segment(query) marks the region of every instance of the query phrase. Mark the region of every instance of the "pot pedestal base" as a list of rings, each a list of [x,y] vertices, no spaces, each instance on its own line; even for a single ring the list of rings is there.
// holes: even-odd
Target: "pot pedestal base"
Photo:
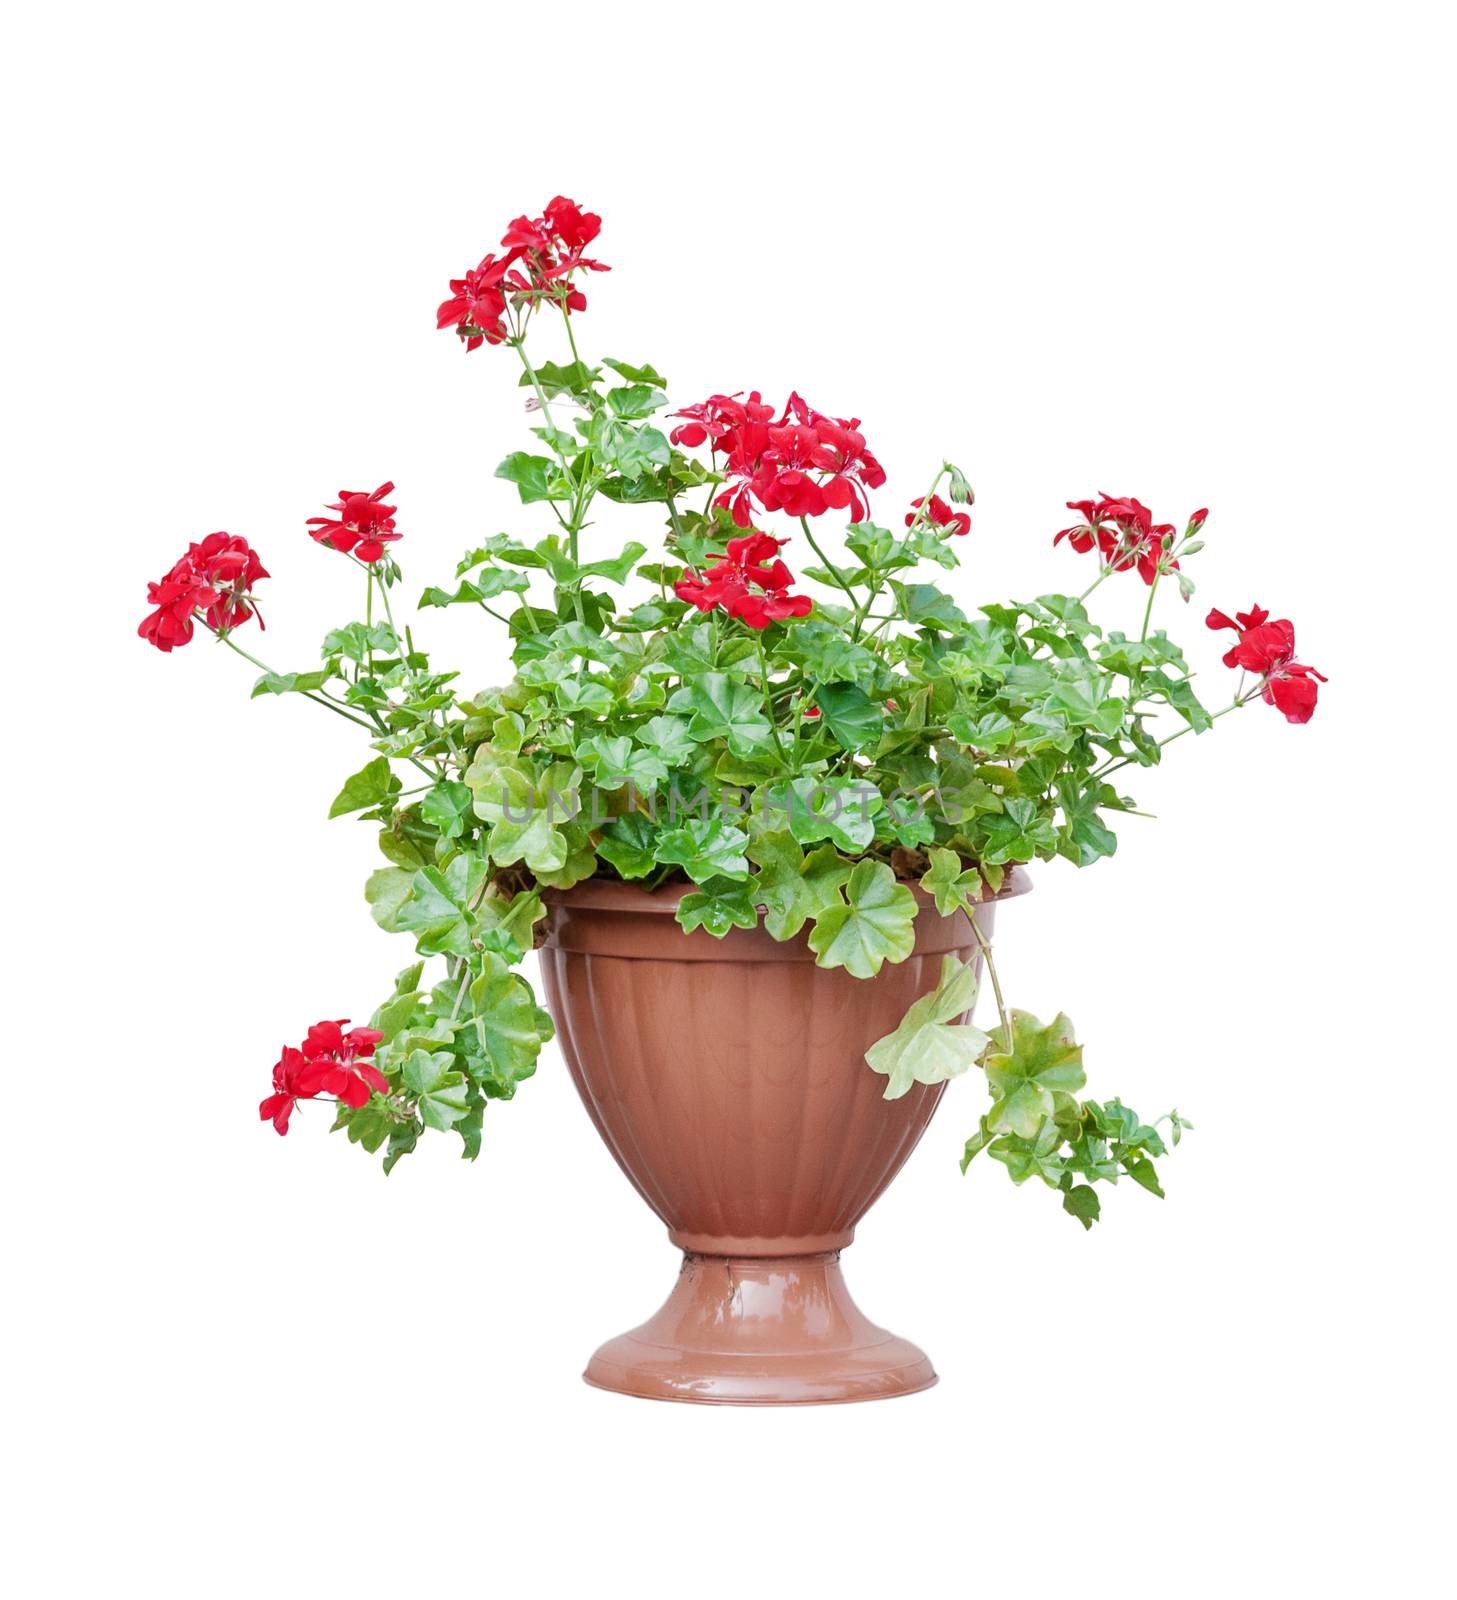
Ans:
[[[592,1386],[640,1397],[701,1403],[753,1405],[820,1404],[886,1398],[926,1389],[938,1380],[929,1360],[918,1347],[875,1326],[857,1309],[844,1284],[838,1252],[794,1257],[737,1257],[685,1254],[678,1282],[664,1306],[644,1325],[601,1346],[582,1375]]]

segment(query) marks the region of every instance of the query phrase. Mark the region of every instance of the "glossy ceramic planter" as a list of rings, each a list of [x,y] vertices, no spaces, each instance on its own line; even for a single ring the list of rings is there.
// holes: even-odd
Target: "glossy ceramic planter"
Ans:
[[[820,1403],[913,1393],[937,1381],[933,1367],[917,1346],[877,1328],[859,1312],[844,1285],[838,1260],[860,1219],[898,1172],[926,1128],[946,1086],[919,1086],[892,1102],[863,1058],[867,1047],[896,1027],[910,1004],[935,986],[945,952],[971,957],[976,944],[964,917],[943,918],[926,902],[917,920],[914,954],[866,982],[816,965],[803,937],[777,944],[763,929],[733,930],[723,939],[682,931],[673,916],[681,889],[652,895],[623,884],[590,882],[552,898],[550,934],[541,956],[547,998],[573,1079],[601,1137],[685,1256],[676,1288],[654,1318],[599,1348],[583,1375],[593,1385],[643,1397],[738,1404]],[[1026,882],[1013,872],[999,899],[1023,892]],[[994,904],[976,913],[982,932],[990,936]]]

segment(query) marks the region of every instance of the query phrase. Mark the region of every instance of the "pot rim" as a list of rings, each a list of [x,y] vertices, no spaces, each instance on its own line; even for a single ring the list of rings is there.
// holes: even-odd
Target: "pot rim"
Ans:
[[[609,911],[623,913],[674,915],[682,898],[697,891],[694,884],[678,884],[652,891],[622,881],[592,878],[566,889],[542,888],[543,903],[572,909]],[[1011,865],[1007,870],[1002,887],[997,893],[986,895],[977,905],[991,905],[1029,893],[1034,886],[1022,865]],[[921,907],[935,906],[934,898],[915,883],[907,880],[899,880],[911,889]]]

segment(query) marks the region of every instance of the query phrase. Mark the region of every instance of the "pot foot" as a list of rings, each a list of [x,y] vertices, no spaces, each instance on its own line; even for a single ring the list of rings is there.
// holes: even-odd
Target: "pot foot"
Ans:
[[[638,1397],[712,1404],[775,1405],[839,1403],[891,1397],[926,1389],[938,1380],[929,1360],[918,1347],[869,1323],[850,1298],[836,1253],[768,1258],[685,1255],[677,1284],[663,1308],[645,1324],[602,1345],[582,1376],[593,1386]]]

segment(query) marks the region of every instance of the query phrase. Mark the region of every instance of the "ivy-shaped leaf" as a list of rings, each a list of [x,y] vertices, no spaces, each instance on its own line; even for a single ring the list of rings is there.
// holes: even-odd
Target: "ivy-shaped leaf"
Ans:
[[[658,862],[679,865],[695,883],[704,884],[711,878],[720,877],[743,881],[749,877],[749,862],[743,851],[749,837],[745,831],[719,818],[693,818],[680,826],[665,830],[658,836],[655,851]]]
[[[786,825],[795,838],[806,844],[828,839],[845,852],[859,853],[867,848],[875,836],[876,818],[884,806],[883,796],[872,784],[853,778],[830,778],[819,780],[812,776],[803,776],[771,787],[763,796],[764,813],[775,818],[776,826]]]
[[[896,1099],[908,1092],[913,1083],[936,1084],[962,1074],[976,1062],[989,1042],[987,1034],[959,1018],[970,1014],[975,1002],[978,987],[974,968],[951,954],[944,956],[937,988],[913,1003],[895,1031],[876,1042],[865,1055],[871,1069],[888,1077],[883,1098]]]
[[[413,876],[410,895],[400,904],[394,915],[396,929],[416,933],[417,949],[422,955],[441,954],[464,956],[472,951],[471,908],[478,898],[487,870],[486,863],[478,856],[464,852],[453,859],[445,869],[426,867]]]
[[[496,470],[495,476],[516,484],[522,504],[565,497],[565,486],[559,483],[557,465],[548,457],[534,456],[524,452],[514,452],[502,461]]]
[[[400,931],[396,917],[401,906],[411,893],[415,872],[401,868],[390,867],[379,869],[366,880],[365,897],[371,908],[371,914],[377,925],[387,932]]]
[[[914,947],[917,904],[910,889],[897,882],[891,869],[882,863],[867,860],[856,864],[844,888],[844,899],[820,915],[808,939],[821,967],[843,967],[857,978],[872,978],[886,961],[900,962],[910,955]]]
[[[1010,1013],[1012,1039],[1008,1042],[1004,1029],[998,1028],[992,1035],[993,1052],[985,1060],[988,1082],[995,1099],[988,1118],[993,1129],[1027,1140],[1037,1139],[1044,1120],[1053,1117],[1056,1094],[1071,1094],[1082,1088],[1086,1080],[1082,1065],[1082,1047],[1075,1043],[1073,1023],[1061,1012],[1046,1027],[1031,1013],[1014,1009]]]
[[[858,685],[843,682],[823,684],[815,693],[815,703],[820,709],[824,725],[842,748],[851,751],[862,750],[874,744],[880,737],[884,720],[882,711]]]
[[[794,937],[808,920],[816,918],[839,901],[839,891],[852,872],[852,863],[841,857],[833,845],[825,844],[807,856],[791,832],[784,829],[763,835],[747,848],[747,855],[760,869],[752,881],[753,898],[765,907],[765,927],[772,937],[781,942]]]
[[[463,1074],[455,1070],[455,1058],[450,1052],[415,1049],[407,1058],[403,1067],[404,1086],[416,1099],[419,1114],[426,1126],[442,1130],[447,1129],[466,1115],[468,1110],[466,1081]]]
[[[387,757],[378,756],[348,779],[330,806],[329,815],[331,819],[340,815],[377,808],[399,791],[401,781],[393,774]]]
[[[676,919],[687,933],[701,927],[715,937],[722,938],[734,927],[751,928],[757,926],[758,916],[749,885],[723,876],[707,879],[695,892],[682,897],[677,908]]]
[[[699,743],[723,737],[736,755],[748,755],[770,741],[772,729],[763,712],[762,694],[720,672],[706,672],[675,692],[668,704],[670,711],[692,711],[689,733]]]
[[[959,911],[971,912],[972,905],[981,898],[984,886],[980,872],[974,867],[964,869],[960,856],[947,848],[934,848],[929,853],[930,868],[920,880],[921,887],[933,896],[939,913],[944,917]]]
[[[437,829],[443,839],[456,839],[463,833],[471,817],[472,794],[465,784],[452,780],[445,780],[439,783],[426,794],[420,804],[421,817]]]
[[[534,1074],[538,1053],[551,1030],[542,1035],[541,1013],[525,980],[511,971],[501,956],[488,952],[483,956],[483,971],[469,984],[470,1024],[465,1037],[480,1047],[467,1057],[468,1071],[494,1097],[509,1098],[518,1082]]]
[[[608,823],[598,842],[597,853],[614,867],[622,878],[631,881],[648,876],[657,865],[656,849],[657,827],[648,816],[638,812],[631,812]]]

